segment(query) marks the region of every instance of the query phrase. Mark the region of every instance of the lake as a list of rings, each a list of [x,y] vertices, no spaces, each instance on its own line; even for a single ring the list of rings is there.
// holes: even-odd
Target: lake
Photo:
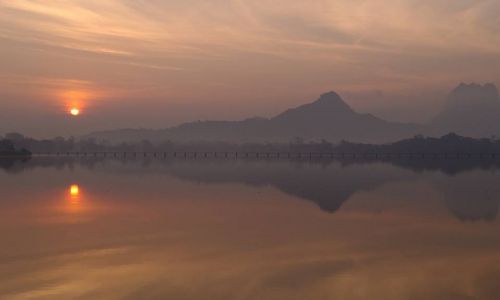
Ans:
[[[318,160],[170,159],[34,158],[27,161],[1,160],[0,168],[0,299],[326,299],[500,299],[500,223],[497,218],[500,199],[500,165],[496,160],[404,159],[396,161]]]

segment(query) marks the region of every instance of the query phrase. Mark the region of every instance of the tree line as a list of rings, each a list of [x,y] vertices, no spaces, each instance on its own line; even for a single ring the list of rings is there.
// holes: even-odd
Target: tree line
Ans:
[[[261,152],[320,153],[354,153],[358,154],[385,153],[500,153],[500,141],[494,137],[479,139],[460,136],[453,133],[440,137],[427,137],[420,135],[392,143],[382,144],[367,144],[344,141],[335,144],[325,140],[315,141],[307,141],[297,138],[287,143],[245,143],[239,144],[235,143],[208,141],[195,141],[187,143],[176,143],[168,140],[156,143],[145,140],[138,142],[125,142],[117,144],[110,143],[105,140],[98,141],[94,139],[81,139],[58,137],[51,139],[34,139],[18,133],[7,133],[4,138],[0,137],[0,154],[15,154],[69,152],[204,152]]]

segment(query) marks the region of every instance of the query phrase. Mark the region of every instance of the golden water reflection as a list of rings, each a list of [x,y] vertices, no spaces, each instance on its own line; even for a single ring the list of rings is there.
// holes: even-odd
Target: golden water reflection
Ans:
[[[443,201],[442,193],[420,177],[403,183],[394,182],[356,192],[333,214],[323,211],[314,203],[269,186],[255,186],[230,183],[199,184],[152,172],[138,176],[105,168],[101,173],[97,167],[91,172],[80,169],[58,171],[47,176],[48,171],[25,175],[34,183],[31,189],[14,184],[21,177],[0,177],[0,186],[11,183],[11,190],[0,190],[0,195],[9,200],[0,201],[0,213],[22,203],[26,203],[11,224],[0,226],[3,245],[0,249],[0,299],[152,299],[207,300],[218,299],[263,300],[344,299],[348,300],[379,299],[395,300],[452,299],[500,299],[500,289],[497,284],[500,277],[500,226],[498,221],[462,223],[450,213]],[[30,218],[35,213],[58,217],[58,222],[39,223]],[[351,168],[341,169],[343,178],[352,170],[358,178],[367,171]],[[481,182],[499,180],[493,173],[480,173]],[[399,177],[407,175],[389,167],[383,172],[392,172]],[[181,168],[184,178],[192,171],[191,167]],[[306,166],[301,172],[316,173]]]
[[[73,198],[78,198],[80,190],[79,186],[75,184],[74,184],[70,186],[70,194],[72,197]]]
[[[76,212],[81,211],[83,207],[82,200],[82,196],[80,193],[80,189],[79,185],[75,184],[72,184],[69,189],[69,196],[67,200],[68,204],[67,207],[67,211],[70,212]]]
[[[63,196],[59,197],[58,198],[54,206],[49,209],[48,214],[48,221],[68,223],[77,223],[90,222],[104,213],[104,207],[89,193],[84,193],[80,184],[72,184],[71,185],[63,188]]]

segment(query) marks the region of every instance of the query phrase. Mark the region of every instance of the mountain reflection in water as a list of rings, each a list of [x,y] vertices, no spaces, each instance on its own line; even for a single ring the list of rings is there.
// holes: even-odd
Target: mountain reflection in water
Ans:
[[[500,299],[500,223],[497,217],[500,194],[498,164],[492,160],[402,160],[398,161],[314,160],[203,160],[34,158],[0,163],[0,299],[246,299],[272,300],[335,299],[359,300],[364,299],[412,300],[419,299]]]
[[[211,184],[224,183],[239,183],[254,186],[272,186],[288,194],[313,202],[326,212],[335,213],[355,192],[371,190],[387,183],[424,179],[430,182],[443,197],[444,203],[457,218],[463,221],[490,221],[496,219],[500,202],[500,186],[497,181],[500,177],[496,173],[500,166],[500,161],[487,159],[404,159],[387,161],[379,160],[299,160],[195,160],[159,160],[155,159],[133,160],[116,160],[93,158],[86,159],[64,158],[9,161],[0,164],[0,168],[4,169],[8,172],[14,173],[41,167],[58,169],[73,168],[77,165],[92,170],[97,166],[111,162],[116,163],[115,171],[139,173],[164,173],[188,181]],[[388,163],[399,168],[387,168]],[[441,177],[435,177],[436,172]],[[429,173],[423,176],[422,172]]]

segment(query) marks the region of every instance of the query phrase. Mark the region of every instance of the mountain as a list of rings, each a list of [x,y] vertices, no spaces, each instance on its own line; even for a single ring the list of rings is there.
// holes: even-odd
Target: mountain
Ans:
[[[443,111],[434,119],[430,125],[430,133],[439,135],[451,132],[455,132],[461,135],[476,137],[489,137],[493,135],[500,136],[500,99],[496,86],[490,83],[483,85],[473,83],[469,84],[462,83],[451,92],[446,101]]]
[[[324,139],[335,142],[345,139],[355,140],[362,142],[386,142],[396,140],[409,135],[414,134],[417,130],[417,126],[413,125],[389,122],[378,118],[370,114],[361,114],[356,112],[346,104],[338,94],[334,92],[330,92],[320,96],[317,101],[288,110],[270,120],[272,124],[272,130],[275,130],[275,136],[286,136],[289,138],[296,136],[303,137],[307,139]]]
[[[318,140],[323,139],[335,142],[345,139],[360,142],[386,142],[393,141],[416,134],[419,129],[417,125],[389,122],[378,118],[370,114],[362,114],[355,112],[336,92],[330,92],[322,95],[315,101],[286,111],[270,119],[262,118],[253,118],[240,121],[201,121],[182,124],[171,128],[158,130],[142,129],[125,129],[95,132],[85,137],[100,140],[106,140],[113,143],[125,141],[139,141],[145,139],[155,142],[169,140],[176,142],[201,141],[248,142],[286,142],[298,138],[306,140]]]

